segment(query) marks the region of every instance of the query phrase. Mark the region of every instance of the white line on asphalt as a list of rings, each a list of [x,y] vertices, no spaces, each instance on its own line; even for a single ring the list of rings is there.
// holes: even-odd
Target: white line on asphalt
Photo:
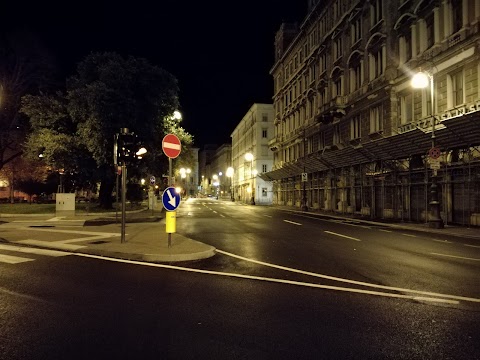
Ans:
[[[295,222],[287,220],[283,220],[284,222],[291,223],[292,224],[301,226],[303,224]]]
[[[224,218],[225,216],[222,214],[219,215]]]
[[[480,299],[453,295],[422,291],[388,286],[369,283],[325,275],[292,268],[247,258],[220,250],[216,248],[216,252],[229,256],[262,265],[283,270],[301,274],[335,281],[353,284],[363,286],[382,289],[387,290],[403,292],[408,292],[417,294],[422,295],[427,295],[432,297],[436,297],[449,298],[457,300],[463,300],[472,302],[476,302],[480,303]]]
[[[402,235],[410,237],[416,237],[418,236],[410,234],[402,233]]]
[[[217,213],[217,211],[212,211],[215,213]]]
[[[437,239],[433,239],[433,241],[437,242],[446,243],[452,243],[450,241],[446,240]]]
[[[324,232],[326,233],[342,237],[357,241],[361,241],[361,240],[356,238],[340,234],[334,232],[326,231]]]
[[[410,295],[383,292],[360,289],[342,287],[325,285],[310,283],[289,280],[248,275],[220,272],[208,270],[195,269],[163,264],[148,263],[137,261],[105,257],[94,255],[78,253],[74,255],[85,257],[106,260],[116,262],[140,265],[161,268],[197,273],[230,277],[247,279],[286,284],[315,288],[362,294],[372,295],[384,297],[408,299],[412,300],[436,302],[455,304],[459,304],[459,301],[451,300],[440,298],[419,297]]]
[[[264,215],[265,217],[272,218],[272,216],[270,215]]]
[[[457,256],[445,254],[435,253],[430,253],[430,254],[439,256],[455,258],[459,259],[468,260],[476,261],[480,261],[480,258],[473,258]]]
[[[463,244],[468,247],[480,248],[480,246],[467,244]]]
[[[22,263],[25,262],[32,261],[35,260],[30,258],[16,257],[18,256],[4,255],[0,254],[0,262],[12,264]]]
[[[52,250],[34,248],[11,245],[8,245],[0,244],[0,250],[14,251],[17,252],[28,253],[40,255],[44,255],[48,256],[57,257],[69,255],[70,254],[65,252]]]
[[[379,229],[379,231],[390,233],[393,232],[391,230]]]

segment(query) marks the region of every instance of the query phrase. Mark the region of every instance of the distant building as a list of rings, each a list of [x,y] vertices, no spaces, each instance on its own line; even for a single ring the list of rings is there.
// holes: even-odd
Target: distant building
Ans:
[[[273,181],[273,203],[348,214],[355,214],[376,218],[389,218],[407,221],[429,221],[431,206],[439,206],[441,219],[445,223],[480,225],[480,69],[479,54],[480,0],[436,1],[412,0],[373,0],[365,1],[343,0],[319,1],[309,0],[308,13],[300,24],[282,24],[275,38],[275,63],[270,72],[274,81],[275,134],[269,144],[274,154],[274,168],[260,176],[264,179]],[[433,78],[433,93],[428,82],[427,89],[412,89],[411,78],[419,71],[427,72]],[[234,159],[241,167],[240,154],[233,146]],[[252,145],[245,138],[239,147],[249,150]],[[248,126],[237,131],[239,140]],[[440,151],[430,151],[434,144]]]
[[[273,154],[268,145],[269,141],[274,135],[274,129],[273,124],[274,116],[272,104],[268,104],[254,103],[237,126],[231,135],[232,141],[232,165],[234,172],[232,181],[233,191],[233,195],[235,200],[258,204],[272,204],[272,182],[261,178],[260,175],[271,171],[273,163]]]

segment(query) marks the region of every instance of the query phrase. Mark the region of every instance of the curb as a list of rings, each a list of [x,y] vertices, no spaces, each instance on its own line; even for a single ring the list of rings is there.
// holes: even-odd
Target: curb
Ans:
[[[281,209],[284,211],[303,214],[307,214],[319,217],[327,217],[335,219],[349,220],[366,224],[395,228],[399,229],[403,229],[428,233],[442,234],[447,235],[456,236],[480,240],[480,231],[478,236],[466,234],[460,234],[452,232],[447,229],[439,229],[425,228],[413,226],[406,224],[400,224],[381,222],[377,222],[369,220],[360,219],[330,214],[324,214],[305,211],[289,209]]]

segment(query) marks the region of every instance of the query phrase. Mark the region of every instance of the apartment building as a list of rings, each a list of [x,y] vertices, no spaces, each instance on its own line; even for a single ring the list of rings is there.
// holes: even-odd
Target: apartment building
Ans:
[[[261,179],[273,181],[273,203],[341,213],[357,214],[372,218],[390,218],[408,221],[428,222],[432,206],[438,206],[441,222],[480,226],[480,84],[479,39],[480,0],[369,0],[365,1],[347,0],[315,1],[309,0],[307,16],[298,24],[282,24],[275,38],[275,62],[270,72],[274,81],[274,135],[269,144],[274,156],[273,170],[261,174]],[[413,88],[411,80],[418,71],[427,74],[428,84],[424,89]]]
[[[238,201],[241,201],[252,204],[265,205],[271,204],[273,199],[272,182],[268,178],[264,179],[261,175],[272,171],[273,161],[273,152],[269,150],[269,141],[273,137],[274,129],[274,113],[272,104],[254,103],[239,123],[231,134],[232,142],[232,159],[233,175],[232,180],[233,198]]]

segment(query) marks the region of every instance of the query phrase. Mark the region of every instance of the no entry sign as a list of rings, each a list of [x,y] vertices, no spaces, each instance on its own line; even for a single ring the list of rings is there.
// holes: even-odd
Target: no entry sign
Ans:
[[[181,151],[181,143],[179,139],[176,135],[172,134],[167,134],[163,139],[162,143],[162,147],[163,151],[167,157],[172,158],[177,158]]]

